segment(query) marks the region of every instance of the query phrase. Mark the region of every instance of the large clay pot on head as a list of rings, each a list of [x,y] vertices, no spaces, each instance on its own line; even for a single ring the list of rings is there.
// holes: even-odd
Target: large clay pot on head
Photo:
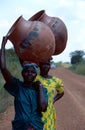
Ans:
[[[45,10],[42,10],[38,12],[29,19],[31,21],[32,21],[36,20],[41,21],[50,27],[53,32],[53,33],[55,37],[55,51],[53,55],[57,55],[63,52],[66,47],[67,39],[68,38],[67,29],[64,23],[60,18],[56,17],[52,17],[48,16],[45,12]]]
[[[10,40],[13,44],[16,52],[19,57],[20,58],[24,61],[32,61],[36,62],[36,61],[38,62],[47,60],[54,52],[55,50],[55,39],[53,33],[49,27],[45,24],[43,22],[37,21],[30,21],[26,20],[21,16],[20,16],[13,25],[10,29],[6,36],[8,40]]]

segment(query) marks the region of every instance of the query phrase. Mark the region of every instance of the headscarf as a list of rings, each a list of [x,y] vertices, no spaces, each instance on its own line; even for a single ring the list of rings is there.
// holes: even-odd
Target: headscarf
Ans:
[[[33,67],[38,75],[39,73],[40,75],[40,69],[38,65],[34,63],[27,63],[23,65],[23,67],[22,71],[23,71],[29,68],[29,67]]]

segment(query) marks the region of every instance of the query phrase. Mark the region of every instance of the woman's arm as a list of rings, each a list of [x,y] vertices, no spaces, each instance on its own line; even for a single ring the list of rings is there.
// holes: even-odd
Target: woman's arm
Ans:
[[[11,83],[13,77],[12,77],[11,73],[7,70],[6,65],[5,52],[5,45],[7,41],[6,37],[3,37],[1,48],[0,55],[0,64],[1,72],[7,84]]]
[[[37,88],[38,92],[38,103],[39,109],[42,113],[43,112],[47,110],[48,102],[46,100],[45,93],[44,95],[43,85],[39,82],[41,81],[36,81]]]
[[[62,94],[57,94],[55,95],[53,103],[54,103],[61,98],[64,94],[64,92],[60,93]]]

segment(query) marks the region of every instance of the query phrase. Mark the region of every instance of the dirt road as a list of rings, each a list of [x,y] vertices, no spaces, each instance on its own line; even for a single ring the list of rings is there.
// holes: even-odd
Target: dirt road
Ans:
[[[55,107],[57,115],[57,130],[85,130],[85,76],[80,76],[76,74],[75,74],[68,70],[64,68],[57,68],[56,70],[54,69],[53,68],[50,72],[51,74],[56,76],[62,79],[65,87],[64,86],[65,90],[65,94],[62,99],[61,99],[57,102],[55,103]],[[10,120],[14,119],[13,118],[14,110],[13,112],[13,107],[10,107],[5,113],[1,115],[2,117],[2,119],[0,121],[0,130],[11,130],[11,125]]]

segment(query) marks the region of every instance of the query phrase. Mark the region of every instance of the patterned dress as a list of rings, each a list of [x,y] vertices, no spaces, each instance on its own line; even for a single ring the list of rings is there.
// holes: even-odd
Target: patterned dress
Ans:
[[[48,104],[47,111],[42,113],[42,120],[44,123],[44,130],[56,130],[56,112],[53,104],[53,100],[55,95],[56,90],[58,94],[61,94],[64,90],[64,86],[61,79],[54,77],[54,76],[51,78],[50,79],[42,77],[43,76],[38,75],[36,79],[37,80],[41,81],[41,82],[46,89],[47,87],[48,94],[47,92],[48,96]]]

